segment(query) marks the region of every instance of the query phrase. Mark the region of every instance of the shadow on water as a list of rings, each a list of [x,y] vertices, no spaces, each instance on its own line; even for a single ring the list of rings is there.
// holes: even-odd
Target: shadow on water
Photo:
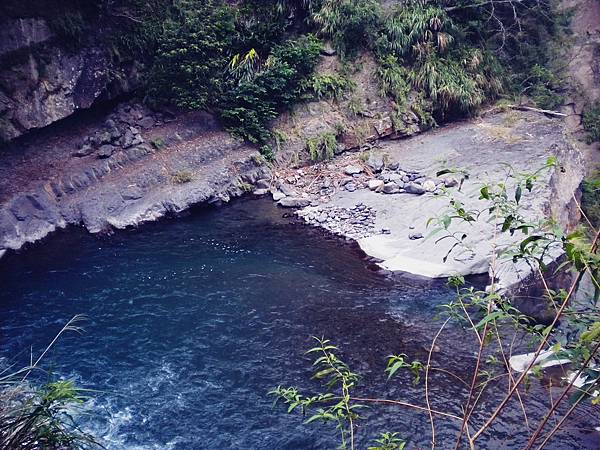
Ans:
[[[449,301],[453,295],[443,282],[388,275],[372,269],[354,245],[340,245],[340,241],[282,218],[282,211],[265,200],[245,200],[220,209],[201,209],[177,220],[167,220],[100,238],[75,229],[56,234],[42,244],[0,260],[0,356],[9,357],[31,346],[39,351],[70,316],[84,312],[89,318],[83,336],[66,335],[47,358],[60,376],[76,378],[81,385],[106,392],[95,400],[94,413],[84,426],[103,438],[110,449],[177,449],[210,448],[294,449],[335,448],[337,435],[331,427],[304,426],[300,417],[286,415],[281,407],[274,409],[266,392],[281,383],[313,390],[318,386],[310,380],[310,362],[302,352],[311,345],[311,335],[325,336],[337,344],[353,369],[364,376],[358,394],[403,399],[423,404],[422,386],[414,387],[408,373],[387,384],[383,372],[388,354],[402,352],[425,362],[429,344],[439,325],[436,306]],[[414,445],[428,447],[430,438],[427,417],[412,411],[386,408],[368,410],[356,434],[361,449],[381,431],[397,431]],[[464,374],[473,364],[473,351],[463,331],[450,327],[443,335],[435,362]],[[513,411],[502,418],[484,443],[485,448],[502,448],[520,441],[523,418]],[[432,379],[433,406],[446,410],[458,406],[465,389],[453,379],[436,373]],[[577,429],[563,434],[554,448],[594,448],[593,435]],[[453,442],[457,425],[439,420],[437,424],[440,446]],[[547,396],[543,388],[532,393],[531,402],[543,402],[534,396]]]

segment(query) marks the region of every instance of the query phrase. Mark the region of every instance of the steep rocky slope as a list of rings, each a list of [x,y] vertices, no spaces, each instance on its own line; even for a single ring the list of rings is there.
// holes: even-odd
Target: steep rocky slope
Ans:
[[[94,27],[82,29],[80,11],[71,9],[73,2],[58,2],[51,0],[42,0],[30,4],[26,2],[8,2],[0,6],[0,142],[13,139],[34,129],[41,128],[69,116],[79,110],[89,108],[97,102],[113,98],[132,91],[138,86],[141,76],[139,62],[117,57],[114,49],[107,42],[107,36],[114,32],[110,18],[103,15],[89,19]]]

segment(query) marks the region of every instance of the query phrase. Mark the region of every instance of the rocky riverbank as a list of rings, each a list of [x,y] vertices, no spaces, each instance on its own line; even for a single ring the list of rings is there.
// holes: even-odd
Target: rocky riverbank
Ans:
[[[405,140],[380,141],[320,163],[297,168],[282,165],[270,167],[255,150],[222,132],[209,114],[200,113],[177,116],[153,112],[137,103],[126,103],[102,116],[17,141],[7,148],[0,163],[0,252],[19,248],[69,224],[80,225],[94,233],[132,226],[178,212],[198,203],[221,203],[247,192],[270,196],[283,208],[297,208],[296,214],[306,223],[348,239],[355,240],[367,255],[378,259],[382,268],[435,278],[458,274],[487,274],[494,249],[513,245],[521,236],[496,236],[496,224],[488,218],[469,224],[453,224],[448,231],[467,235],[463,247],[446,258],[453,242],[428,237],[432,229],[429,221],[446,213],[450,197],[460,201],[467,210],[480,210],[485,207],[478,195],[482,183],[512,182],[506,167],[520,174],[542,166],[550,155],[558,157],[561,166],[551,172],[542,173],[531,194],[522,196],[521,213],[533,221],[549,215],[567,228],[577,221],[578,213],[574,200],[584,173],[582,157],[564,133],[562,121],[538,114],[510,111],[452,125]],[[501,287],[510,288],[530,275],[529,268],[501,260],[495,274]],[[436,177],[437,172],[449,168],[452,172]]]
[[[487,206],[478,196],[482,185],[514,181],[508,168],[515,174],[532,172],[545,164],[548,157],[557,156],[559,167],[540,174],[532,192],[522,196],[520,213],[532,221],[540,220],[549,215],[568,230],[577,222],[579,214],[575,200],[584,172],[582,156],[567,137],[561,120],[534,113],[511,111],[453,125],[403,141],[384,141],[366,151],[348,153],[333,160],[295,170],[275,170],[272,186],[263,186],[258,194],[269,192],[281,206],[302,208],[297,213],[306,223],[358,242],[366,254],[380,260],[381,267],[391,271],[400,271],[428,277],[445,277],[457,274],[463,275],[488,273],[494,250],[507,248],[522,239],[522,235],[498,235],[496,221],[484,214],[474,223],[453,223],[448,232],[467,236],[460,247],[446,257],[454,243],[452,239],[427,238],[433,227],[429,222],[448,211],[450,198],[460,201],[466,210],[482,212]],[[500,288],[511,289],[530,275],[529,266],[502,259],[494,269]],[[436,173],[447,168],[455,172],[438,177]]]
[[[226,202],[253,189],[253,183],[270,175],[270,170],[256,150],[239,142],[220,130],[210,115],[202,113],[173,117],[154,113],[136,103],[127,103],[101,117],[80,120],[60,127],[52,127],[37,135],[16,141],[3,150],[0,162],[0,255],[9,249],[20,249],[24,244],[37,241],[56,229],[78,224],[95,233],[132,226],[183,210],[195,204]]]

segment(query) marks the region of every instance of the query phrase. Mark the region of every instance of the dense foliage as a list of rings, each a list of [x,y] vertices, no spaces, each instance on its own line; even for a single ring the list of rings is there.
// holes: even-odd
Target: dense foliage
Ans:
[[[364,51],[375,56],[381,93],[393,99],[400,114],[407,107],[418,110],[425,123],[439,122],[470,113],[501,94],[526,95],[543,108],[554,109],[562,103],[560,70],[552,65],[557,58],[552,43],[562,31],[566,16],[557,14],[551,0],[533,0],[476,2],[472,0],[406,0],[383,4],[378,0],[247,0],[236,2],[221,0],[95,0],[80,8],[58,16],[52,22],[56,32],[76,43],[83,38],[95,13],[109,15],[122,32],[110,34],[116,58],[142,59],[149,67],[146,89],[147,99],[154,104],[170,104],[187,109],[208,109],[216,112],[234,134],[266,148],[272,140],[269,124],[281,111],[306,98],[340,98],[353,85],[346,77],[335,75],[312,74],[318,60],[318,40],[331,43],[340,58],[348,62]]]

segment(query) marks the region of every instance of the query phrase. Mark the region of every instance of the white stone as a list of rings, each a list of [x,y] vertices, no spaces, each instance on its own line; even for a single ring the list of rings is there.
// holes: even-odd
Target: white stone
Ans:
[[[273,192],[272,193],[272,197],[275,202],[276,202],[286,197],[287,196],[283,193],[279,191],[275,191]]]
[[[368,181],[368,186],[371,191],[376,190],[384,186],[384,182],[383,180],[373,179]]]
[[[422,183],[423,188],[428,192],[432,192],[435,191],[436,187],[436,185],[434,181],[429,179]]]
[[[350,175],[358,174],[362,172],[363,172],[363,170],[360,166],[354,165],[347,165],[344,169],[345,174]]]

